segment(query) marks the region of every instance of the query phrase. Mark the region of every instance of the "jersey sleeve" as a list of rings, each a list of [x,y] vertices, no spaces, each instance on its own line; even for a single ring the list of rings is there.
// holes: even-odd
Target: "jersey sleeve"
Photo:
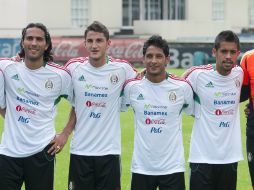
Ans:
[[[130,64],[126,63],[125,66],[126,76],[126,80],[134,78],[137,76],[137,70],[134,69]]]
[[[187,76],[185,76],[185,79],[188,81],[192,88],[195,93],[196,91],[196,85],[198,74],[199,73],[194,70],[190,71],[189,71]]]
[[[248,58],[247,57],[249,56],[245,55],[244,55],[241,60],[240,65],[243,70],[244,74],[243,85],[249,85],[249,74],[247,68],[248,62]]]
[[[62,79],[62,87],[61,96],[65,98],[72,104],[74,97],[73,90],[72,79],[70,73],[67,71],[63,71],[63,74],[61,75]]]
[[[185,86],[184,91],[184,112],[189,115],[194,115],[194,99],[192,87],[191,88],[190,84],[187,83]]]
[[[130,82],[126,82],[126,83],[123,89],[121,103],[121,111],[123,112],[127,111],[129,106],[130,106],[130,89],[132,85]]]
[[[4,109],[6,106],[5,97],[4,78],[3,72],[0,68],[0,108]]]
[[[243,82],[241,90],[240,102],[242,102],[248,99],[250,94],[250,80],[249,73],[247,68],[248,62],[247,54],[243,55],[243,56],[241,60],[240,65],[243,71]]]
[[[73,79],[72,76],[74,76],[75,69],[78,65],[80,63],[76,62],[74,61],[76,60],[71,60],[64,65],[64,66],[67,71],[69,71],[69,72],[71,76],[71,84]],[[75,95],[73,87],[73,85],[71,85],[72,91],[72,96],[68,99],[72,106],[75,107]]]
[[[193,115],[197,118],[199,118],[201,115],[201,104],[200,99],[197,92],[197,86],[198,78],[200,71],[196,70],[192,70],[191,73],[190,71],[186,77],[187,82],[188,81],[192,88],[193,92],[193,96],[194,104],[192,105],[193,107],[193,113],[190,114]]]

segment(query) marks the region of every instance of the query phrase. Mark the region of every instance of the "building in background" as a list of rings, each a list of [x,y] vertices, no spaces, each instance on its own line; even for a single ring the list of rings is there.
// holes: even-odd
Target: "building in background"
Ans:
[[[211,54],[211,45],[206,45],[206,43],[212,43],[216,35],[222,30],[232,30],[240,35],[241,42],[248,42],[242,50],[245,51],[252,48],[252,34],[254,30],[254,0],[151,0],[0,0],[0,57],[7,57],[11,56],[17,52],[19,47],[19,38],[21,35],[21,29],[30,22],[42,22],[48,27],[53,38],[54,48],[54,53],[57,61],[64,62],[73,57],[84,56],[86,55],[83,48],[83,34],[86,27],[95,20],[102,22],[108,27],[112,38],[112,44],[108,52],[115,57],[127,59],[133,63],[142,61],[142,46],[144,38],[157,34],[162,36],[170,42],[171,60],[170,66],[175,67],[188,67],[192,66],[194,61],[199,64],[209,62]]]

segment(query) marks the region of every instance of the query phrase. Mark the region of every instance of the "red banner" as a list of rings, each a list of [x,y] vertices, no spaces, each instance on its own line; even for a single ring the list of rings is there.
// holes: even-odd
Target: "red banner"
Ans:
[[[111,43],[108,50],[108,54],[115,58],[125,59],[126,60],[133,63],[138,62],[140,63],[142,60],[142,55],[143,57],[142,51],[144,40],[140,39],[137,39],[132,38],[128,39],[111,39]],[[67,62],[69,59],[77,57],[83,57],[88,56],[88,54],[84,47],[84,38],[68,38],[64,37],[60,38],[56,37],[52,39],[53,46],[54,60],[57,62]]]

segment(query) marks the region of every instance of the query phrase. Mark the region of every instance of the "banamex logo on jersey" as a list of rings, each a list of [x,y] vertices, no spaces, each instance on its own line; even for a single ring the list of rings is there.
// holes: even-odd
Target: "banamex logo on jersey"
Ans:
[[[17,95],[16,99],[21,102],[27,104],[39,106],[39,102],[35,101],[22,98],[18,96]]]

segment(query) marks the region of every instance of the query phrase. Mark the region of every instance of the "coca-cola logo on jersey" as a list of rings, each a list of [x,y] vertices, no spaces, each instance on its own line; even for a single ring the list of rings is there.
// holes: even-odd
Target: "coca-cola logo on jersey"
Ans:
[[[155,119],[147,118],[145,121],[146,124],[148,125],[152,124],[165,125],[166,124],[165,119]]]
[[[19,111],[23,112],[35,115],[36,114],[36,110],[34,109],[30,109],[23,107],[19,105],[17,106],[16,107],[16,111],[21,112]]]
[[[86,104],[87,107],[93,107],[91,106],[97,107],[101,107],[105,108],[106,107],[106,103],[104,102],[97,102],[87,101]]]
[[[219,116],[222,115],[233,115],[234,114],[234,110],[233,109],[227,110],[216,109],[215,111],[215,115]]]

